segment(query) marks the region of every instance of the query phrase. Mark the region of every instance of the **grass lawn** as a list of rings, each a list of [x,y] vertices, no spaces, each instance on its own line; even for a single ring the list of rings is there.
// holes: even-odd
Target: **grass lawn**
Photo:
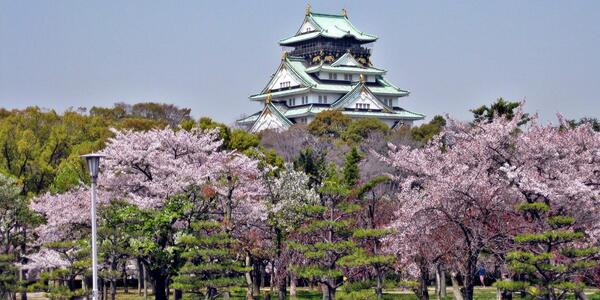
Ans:
[[[407,300],[416,300],[415,295],[411,292],[397,289],[399,290],[386,290],[383,299],[386,300],[396,299]],[[481,288],[479,287],[475,289],[475,300],[496,300],[496,289],[489,287]],[[297,299],[300,300],[314,300],[321,299],[321,293],[315,290],[299,289]],[[374,295],[368,292],[360,296],[356,296],[348,295],[338,289],[337,299],[346,300],[360,300],[375,299]],[[126,294],[121,290],[119,290],[117,296],[117,300],[143,300],[143,296],[138,296],[136,289],[130,289],[130,293]],[[590,300],[600,300],[600,292],[596,289],[590,289],[585,291]],[[245,293],[242,289],[231,294],[231,299],[245,299]],[[198,299],[189,294],[184,294],[184,300]],[[443,300],[452,300],[452,292],[451,288],[448,288],[448,297]],[[434,290],[430,287],[430,298],[435,300]],[[262,300],[264,295],[269,290],[263,290],[260,297],[256,300]],[[522,299],[517,295],[513,298],[516,300]],[[275,300],[277,295],[272,295],[271,299]],[[152,300],[153,296],[149,294],[148,299]],[[573,296],[568,298],[569,299],[574,300]],[[171,299],[173,299],[171,294]]]

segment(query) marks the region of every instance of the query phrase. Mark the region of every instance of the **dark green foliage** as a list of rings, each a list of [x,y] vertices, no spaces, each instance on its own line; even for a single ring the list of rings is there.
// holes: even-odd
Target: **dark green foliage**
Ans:
[[[574,227],[575,220],[573,217],[555,213],[547,203],[523,203],[517,207],[538,224],[538,232],[530,232],[517,235],[513,238],[517,245],[517,250],[509,252],[506,257],[510,267],[514,272],[529,280],[521,281],[500,281],[494,285],[499,288],[510,291],[525,291],[534,298],[543,299],[565,299],[568,293],[581,293],[585,285],[575,279],[586,270],[598,266],[598,256],[600,248],[586,246],[586,233]]]
[[[312,135],[318,136],[336,138],[340,138],[344,132],[352,122],[351,118],[343,114],[339,111],[333,110],[327,110],[317,114],[312,122],[307,126]]]
[[[198,221],[191,224],[192,231],[178,238],[177,245],[185,249],[181,256],[187,261],[179,270],[179,275],[175,277],[173,287],[188,292],[196,294],[201,294],[211,299],[217,298],[222,292],[226,291],[228,287],[244,285],[243,273],[250,270],[244,267],[235,258],[235,254],[233,251],[233,245],[235,242],[219,223],[212,221]]]
[[[221,147],[227,148],[231,139],[231,130],[225,124],[216,122],[210,118],[206,117],[203,117],[199,119],[198,123],[198,127],[204,130],[215,129],[219,129],[220,138],[223,140],[223,146]]]
[[[514,102],[506,101],[502,98],[498,98],[490,107],[484,105],[470,111],[473,112],[474,122],[492,122],[493,119],[500,116],[504,117],[510,120],[514,117],[515,110],[522,104],[518,102]],[[521,121],[519,125],[526,124],[529,120],[528,114],[524,114]]]
[[[260,136],[253,134],[241,129],[235,129],[231,131],[230,136],[229,142],[227,146],[228,149],[241,151],[242,152],[250,148],[257,147],[260,142]]]
[[[569,120],[568,123],[572,128],[574,128],[580,125],[585,124],[590,124],[592,127],[594,131],[600,132],[600,120],[596,118],[585,117],[578,120]]]
[[[348,142],[352,142],[359,143],[373,133],[378,132],[384,135],[388,133],[390,129],[385,123],[378,119],[374,118],[361,118],[350,123],[346,130],[342,134],[342,139]]]
[[[363,157],[359,151],[357,147],[353,147],[346,155],[346,157],[343,172],[345,184],[350,187],[352,187],[357,183],[360,178],[359,164]]]
[[[12,255],[4,254],[0,254],[0,298],[7,298],[8,294],[17,291],[17,279],[15,275],[17,270],[14,266],[15,261],[15,257]]]
[[[168,125],[174,128],[183,122],[191,119],[190,114],[192,109],[186,108],[180,108],[172,104],[148,102],[138,103],[132,105],[124,103],[118,103],[114,104],[113,108],[93,107],[90,110],[90,115],[100,117],[107,120],[110,120],[116,123],[129,124],[124,126],[126,128],[148,129],[162,127]],[[137,125],[133,126],[133,120],[140,121]]]
[[[308,175],[310,179],[309,184],[311,188],[318,188],[321,184],[326,173],[326,158],[325,153],[317,152],[310,148],[300,151],[298,158],[294,162],[294,168],[299,171],[302,171]]]
[[[77,296],[84,296],[84,291],[80,288],[76,288],[75,281],[78,276],[84,276],[90,273],[89,267],[91,264],[91,251],[89,241],[85,240],[54,242],[46,244],[44,246],[59,253],[61,259],[69,263],[66,267],[51,270],[40,274],[40,279],[34,288],[43,290],[50,299],[70,299]],[[58,284],[49,284],[53,282]]]
[[[422,143],[426,143],[432,138],[436,135],[440,133],[442,129],[446,124],[446,120],[441,116],[438,115],[433,117],[433,119],[429,122],[416,127],[413,127],[410,131],[412,138]]]
[[[338,263],[343,257],[350,255],[356,251],[356,245],[352,239],[356,210],[350,208],[347,202],[350,189],[342,175],[334,166],[328,166],[327,171],[327,176],[323,179],[322,186],[319,191],[322,196],[322,205],[317,208],[308,209],[304,212],[307,216],[304,223],[297,231],[294,241],[288,242],[288,247],[293,251],[303,256],[306,260],[304,264],[294,267],[294,272],[300,277],[314,280],[327,287],[326,299],[334,299],[336,291],[342,282],[343,268]]]

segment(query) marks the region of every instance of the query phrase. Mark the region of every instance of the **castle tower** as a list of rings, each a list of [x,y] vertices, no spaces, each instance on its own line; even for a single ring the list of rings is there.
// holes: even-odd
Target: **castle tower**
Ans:
[[[325,110],[337,110],[354,119],[371,117],[379,119],[393,128],[402,124],[410,126],[414,121],[423,119],[424,115],[406,110],[401,106],[402,98],[409,95],[408,91],[398,88],[384,78],[386,71],[373,66],[371,62],[371,50],[368,46],[376,41],[377,37],[360,31],[350,22],[345,10],[339,15],[312,13],[309,5],[303,22],[296,34],[278,42],[281,46],[288,49],[283,55],[276,71],[260,93],[250,96],[250,100],[264,104],[263,110],[237,121],[241,125],[256,133],[265,129],[284,130],[297,123],[306,124],[311,122],[316,114]]]

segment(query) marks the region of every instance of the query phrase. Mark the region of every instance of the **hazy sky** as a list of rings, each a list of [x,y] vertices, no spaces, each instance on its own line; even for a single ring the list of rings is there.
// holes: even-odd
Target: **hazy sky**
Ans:
[[[246,97],[261,90],[279,63],[282,51],[276,41],[295,33],[303,20],[306,1],[59,1],[0,1],[0,107],[21,108],[32,105],[63,110],[69,107],[109,106],[120,101],[132,103],[144,101],[166,102],[192,108],[194,117],[207,116],[229,123],[244,113],[252,113],[261,108]],[[539,112],[544,120],[553,120],[557,111],[568,117],[600,116],[600,1],[363,1],[310,1],[314,12],[337,13],[346,7],[351,21],[361,30],[381,37],[374,45],[372,59],[376,67],[388,69],[388,79],[412,93],[403,103],[404,108],[431,115],[448,113],[462,119],[471,117],[467,109],[491,102],[501,96],[511,100],[526,99],[528,112]]]

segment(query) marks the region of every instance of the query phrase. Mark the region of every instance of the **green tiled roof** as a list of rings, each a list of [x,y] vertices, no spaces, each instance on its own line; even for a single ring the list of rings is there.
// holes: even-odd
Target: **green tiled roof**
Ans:
[[[348,52],[344,54],[331,64],[332,67],[347,66],[351,66],[355,67],[357,66],[361,66],[361,65],[350,52]]]
[[[360,82],[355,85],[354,86],[352,90],[339,99],[330,105],[334,108],[343,108],[350,99],[352,99],[352,96],[363,91],[363,89],[366,89],[367,93],[369,93],[375,99],[372,99],[384,108],[384,110],[388,110],[391,111],[391,107],[389,107],[380,101],[371,91],[364,83]]]
[[[307,71],[304,59],[300,57],[288,56],[283,62],[293,74],[299,78],[307,86],[277,91],[272,93],[272,97],[280,97],[298,94],[306,92],[310,90],[333,93],[347,93],[352,90],[353,86],[349,84],[344,84],[318,83]],[[407,96],[409,92],[398,88],[381,77],[376,80],[382,86],[368,86],[371,92],[377,95],[396,96],[400,97]],[[267,93],[266,86],[261,93],[249,96],[250,100],[265,100]]]
[[[261,115],[262,111],[259,111],[249,116],[236,120],[237,123],[244,124],[250,124],[255,122],[258,118]]]
[[[400,119],[419,120],[423,119],[425,115],[401,109],[397,109],[390,112],[372,111],[363,111],[339,110],[345,115],[357,117],[372,117],[388,119]],[[287,124],[291,124],[290,118],[295,118],[310,115],[314,115],[323,111],[332,109],[334,108],[323,106],[317,106],[313,104],[303,106],[290,108],[285,108],[282,106],[274,105],[272,110],[278,113],[278,117]],[[254,123],[259,118],[263,111],[260,111],[250,116],[236,121],[238,123],[243,125]]]
[[[341,111],[345,114],[351,116],[377,117],[378,118],[401,119],[408,119],[417,120],[424,119],[425,115],[404,110],[395,110],[392,112],[376,112],[370,111],[372,112],[366,111],[351,111]]]
[[[354,67],[344,66],[334,67],[330,65],[321,64],[323,65],[318,65],[307,68],[306,71],[308,73],[313,73],[323,71],[333,73],[350,73],[354,74],[375,75],[383,75],[387,72],[384,70],[371,67]]]
[[[315,27],[315,31],[304,33],[297,33],[295,36],[284,39],[280,41],[280,45],[288,45],[303,41],[312,39],[320,36],[339,39],[345,37],[354,37],[356,40],[364,42],[372,42],[378,39],[377,37],[360,31],[352,24],[346,16],[314,13],[310,13],[305,18],[305,22],[308,21]]]

